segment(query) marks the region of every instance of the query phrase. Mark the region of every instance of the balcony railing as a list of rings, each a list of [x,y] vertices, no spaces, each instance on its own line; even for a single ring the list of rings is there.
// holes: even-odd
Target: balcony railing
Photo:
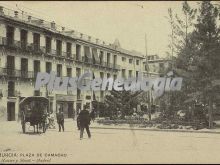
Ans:
[[[17,70],[9,68],[0,68],[0,76],[16,77],[25,78],[34,78],[34,73],[33,71],[29,71]]]
[[[61,54],[59,55],[57,54],[57,50],[51,49],[48,53],[48,50],[46,53],[46,49],[45,46],[40,46],[37,50],[33,43],[31,44],[21,44],[21,42],[16,40],[12,40],[12,42],[8,42],[7,38],[5,37],[0,37],[0,45],[2,45],[6,46],[11,49],[17,49],[29,52],[33,52],[37,54],[44,54],[51,55],[56,57],[72,59],[76,61],[76,62],[88,64],[99,66],[111,69],[119,70],[120,68],[120,66],[115,64],[104,62],[98,62],[96,61],[92,58],[85,58],[85,56],[82,57],[78,56],[81,58],[76,59],[76,56],[72,54],[69,52],[61,52]]]

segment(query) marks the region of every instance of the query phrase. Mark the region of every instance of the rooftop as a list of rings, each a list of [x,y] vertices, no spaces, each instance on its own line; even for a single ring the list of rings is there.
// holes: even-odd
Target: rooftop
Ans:
[[[84,41],[98,45],[104,47],[118,51],[119,51],[128,55],[135,56],[142,58],[144,58],[144,55],[136,51],[132,51],[121,48],[120,44],[118,39],[115,40],[114,44],[110,43],[107,42],[83,33],[77,31],[57,24],[53,21],[52,22],[46,21],[40,18],[34,17],[33,14],[25,12],[26,11],[20,11],[12,10],[2,6],[0,6],[0,16],[24,23],[27,24],[31,24],[31,25],[40,27],[52,32],[56,33],[76,39]]]

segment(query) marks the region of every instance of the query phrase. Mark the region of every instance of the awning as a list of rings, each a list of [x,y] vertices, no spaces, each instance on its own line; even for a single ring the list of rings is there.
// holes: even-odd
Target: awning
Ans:
[[[90,52],[89,47],[84,47],[85,56],[88,58],[91,58],[91,56]]]
[[[98,56],[97,49],[93,48],[92,51],[93,59],[94,59],[96,63],[100,63],[100,60]]]

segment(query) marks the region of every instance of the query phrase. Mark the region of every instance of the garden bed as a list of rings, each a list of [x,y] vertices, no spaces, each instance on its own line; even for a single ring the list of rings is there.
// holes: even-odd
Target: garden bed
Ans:
[[[206,128],[206,124],[202,124],[196,121],[194,122],[188,122],[176,120],[171,121],[171,120],[162,121],[158,120],[154,120],[150,121],[145,119],[119,119],[111,120],[107,118],[108,119],[101,119],[97,120],[97,122],[98,124],[107,125],[119,126],[126,125],[130,127],[148,128],[168,129],[192,129],[196,130]]]

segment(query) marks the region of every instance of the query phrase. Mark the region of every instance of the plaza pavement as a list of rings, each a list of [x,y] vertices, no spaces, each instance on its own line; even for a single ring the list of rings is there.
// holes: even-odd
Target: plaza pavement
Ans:
[[[83,140],[79,140],[79,132],[77,129],[75,121],[68,119],[65,122],[65,132],[58,132],[57,126],[56,124],[56,129],[50,129],[45,133],[37,134],[33,134],[33,130],[32,127],[26,127],[29,133],[23,134],[21,130],[21,126],[19,122],[1,122],[0,137],[0,153],[8,153],[12,152],[21,153],[30,153],[35,154],[39,153],[46,154],[57,153],[66,154],[66,157],[47,157],[44,159],[49,159],[49,162],[40,162],[43,163],[118,163],[133,163],[131,164],[140,163],[219,163],[220,161],[219,153],[220,149],[220,134],[199,133],[191,132],[192,133],[180,132],[147,131],[132,129],[95,129],[95,123],[91,123],[91,129],[92,137],[90,140],[85,133]],[[0,156],[0,163],[4,163],[2,158]],[[29,162],[33,164],[37,162]]]

